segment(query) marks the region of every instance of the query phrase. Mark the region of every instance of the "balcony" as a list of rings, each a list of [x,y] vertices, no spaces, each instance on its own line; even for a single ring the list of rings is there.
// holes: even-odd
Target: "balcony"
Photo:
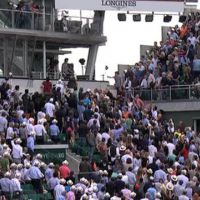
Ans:
[[[65,48],[66,45],[73,46],[89,46],[95,44],[100,44],[106,42],[106,38],[102,32],[93,18],[81,17],[70,16],[64,17],[60,20],[56,18],[54,10],[52,13],[31,12],[15,10],[4,9],[0,9],[0,32],[1,36],[7,35],[8,36],[17,36],[25,38],[35,37],[39,40],[43,41],[44,40],[48,42],[62,43]]]

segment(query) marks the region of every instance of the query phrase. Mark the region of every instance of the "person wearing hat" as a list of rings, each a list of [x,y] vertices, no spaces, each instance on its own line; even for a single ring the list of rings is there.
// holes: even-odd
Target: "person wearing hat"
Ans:
[[[51,162],[51,164],[50,162],[46,170],[45,171],[45,179],[47,183],[49,179],[53,177],[53,174],[55,170],[54,169],[55,166],[54,163]]]
[[[57,122],[58,122],[55,118],[54,120],[53,118],[52,123],[49,128],[50,129],[50,133],[51,139],[53,142],[57,144],[58,142],[58,136],[60,132],[58,125],[57,127]]]
[[[3,156],[0,160],[0,168],[3,173],[6,173],[4,172],[9,171],[9,166],[10,160],[9,162],[10,157],[10,153],[6,151],[7,152],[4,152]]]
[[[21,123],[19,129],[19,133],[21,141],[22,139],[22,145],[21,143],[22,147],[25,147],[26,145],[27,133],[26,122],[25,121]]]
[[[11,186],[10,188],[12,182],[11,180],[11,176],[10,172],[6,172],[4,175],[4,177],[0,179],[1,194],[5,196],[6,198],[6,199],[10,200],[11,188]]]
[[[181,180],[183,181],[183,187],[187,187],[186,186],[189,181],[188,177],[186,176],[187,174],[187,170],[185,169],[184,168],[181,172],[181,174],[177,176],[177,179],[178,181]]]
[[[54,99],[53,101],[53,98],[49,98],[51,99],[45,104],[45,107],[44,105],[46,115],[47,115],[51,118],[53,118],[55,113],[55,105],[53,103]]]
[[[118,195],[121,191],[121,190],[125,188],[125,183],[126,182],[122,181],[122,176],[123,176],[120,172],[117,177],[117,180],[115,182],[115,191]]]
[[[22,194],[22,190],[20,181],[21,177],[21,174],[20,173],[16,173],[15,177],[11,179],[11,187],[10,185],[12,193],[12,198],[19,198],[17,199],[21,200],[23,199]]]
[[[57,171],[54,171],[53,175],[54,176],[50,178],[47,182],[48,188],[49,188],[52,195],[54,195],[54,189],[56,186],[57,185],[61,182],[60,181],[58,177],[59,176]]]
[[[30,154],[31,158],[33,157],[34,153],[35,145],[35,141],[34,136],[35,132],[28,132],[28,135],[26,143],[28,150],[28,154]]]
[[[59,167],[60,177],[64,179],[68,178],[70,176],[70,172],[71,170],[68,165],[69,164],[67,160],[66,160],[64,161],[63,161],[61,166]]]
[[[23,150],[20,144],[22,143],[20,142],[22,142],[20,138],[18,138],[16,139],[11,141],[12,149],[12,153],[13,161],[18,164],[21,163],[21,160],[23,156]]]
[[[8,120],[6,118],[7,114],[6,116],[6,112],[2,112],[0,118],[0,136],[1,136],[5,138],[5,135],[8,124]]]
[[[76,188],[73,184],[70,188],[70,191],[68,191],[67,196],[67,200],[75,200],[75,192]]]
[[[41,181],[44,176],[40,170],[39,167],[40,164],[39,161],[36,160],[32,166],[30,168],[28,172],[28,176],[31,178],[31,182],[33,186],[35,191],[38,193],[43,193],[42,181],[41,183]]]
[[[44,144],[44,137],[47,133],[47,132],[43,124],[42,120],[40,120],[37,122],[39,123],[34,126],[34,130],[36,134],[36,143],[39,144]]]
[[[65,193],[65,187],[64,186],[66,182],[66,180],[64,179],[60,179],[59,184],[56,185],[54,189],[54,196],[55,200],[60,200],[60,197],[62,200],[62,195],[64,191]]]

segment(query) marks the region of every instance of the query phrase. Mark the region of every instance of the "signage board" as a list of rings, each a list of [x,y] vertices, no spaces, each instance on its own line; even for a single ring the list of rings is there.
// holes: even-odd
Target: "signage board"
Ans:
[[[184,0],[166,0],[168,1],[156,0],[152,1],[152,0],[104,0],[55,0],[55,3],[56,9],[65,9],[86,10],[108,10],[129,11],[139,11],[160,12],[183,12],[184,8]]]

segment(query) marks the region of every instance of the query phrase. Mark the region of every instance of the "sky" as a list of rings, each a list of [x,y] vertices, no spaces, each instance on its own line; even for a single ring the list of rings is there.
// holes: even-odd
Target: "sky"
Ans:
[[[153,22],[145,22],[143,14],[141,22],[133,22],[131,14],[128,14],[125,22],[119,22],[117,18],[117,11],[106,11],[104,23],[104,35],[107,36],[107,41],[106,45],[99,48],[98,54],[96,62],[96,80],[102,80],[102,75],[105,74],[105,80],[109,80],[112,85],[113,80],[107,78],[107,76],[113,76],[115,71],[118,69],[118,64],[133,65],[139,61],[140,55],[140,45],[153,45],[154,41],[161,42],[161,26],[175,26],[178,22],[178,15],[173,15],[171,23],[163,23],[163,15],[155,15]],[[76,49],[68,49],[72,51],[72,54],[59,57],[60,65],[62,64],[65,57],[68,57],[70,62],[74,63],[76,75],[81,75],[81,66],[79,62],[78,62],[80,58],[84,58],[87,60],[88,49],[82,49],[78,48]],[[109,70],[105,71],[105,66],[108,66]]]

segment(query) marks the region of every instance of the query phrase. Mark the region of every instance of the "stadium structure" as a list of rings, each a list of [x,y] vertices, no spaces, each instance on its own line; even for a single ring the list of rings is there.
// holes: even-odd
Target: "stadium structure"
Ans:
[[[143,1],[129,1],[121,3],[118,1],[98,1],[96,0],[92,3],[88,0],[88,4],[83,5],[77,0],[69,1],[69,8],[65,0],[37,0],[33,1],[38,5],[37,11],[20,11],[16,9],[17,1],[0,0],[0,68],[2,81],[6,77],[10,77],[14,85],[22,85],[21,89],[28,88],[31,90],[39,90],[41,83],[47,76],[55,80],[59,79],[60,75],[56,67],[59,55],[64,55],[72,52],[63,49],[80,47],[89,48],[86,70],[85,75],[80,85],[86,89],[89,87],[93,89],[97,87],[106,88],[109,82],[92,81],[95,73],[95,64],[99,46],[106,44],[107,38],[103,34],[103,27],[104,17],[106,10],[119,10],[125,12],[132,10],[135,11],[156,11],[163,12],[169,8],[169,11],[186,13],[196,9],[196,4],[190,3],[184,4],[184,1],[148,1],[144,5]],[[182,120],[187,122],[187,125],[193,125],[195,130],[200,130],[200,103],[198,99],[194,99],[190,96],[191,86],[183,89],[188,91],[188,96],[183,99],[173,99],[170,92],[170,97],[169,101],[160,102],[156,102],[159,109],[163,109],[167,118],[172,117],[178,121]],[[95,10],[93,18],[87,18],[83,16],[78,17],[68,16],[67,9],[86,9]],[[73,163],[77,166],[72,156],[68,155],[68,160]],[[62,8],[61,17],[58,10]],[[152,94],[150,100],[155,102]],[[51,146],[51,149],[58,148],[55,146]],[[63,145],[62,150],[67,148]],[[172,6],[174,2],[177,6]],[[47,148],[46,146],[41,149]]]

